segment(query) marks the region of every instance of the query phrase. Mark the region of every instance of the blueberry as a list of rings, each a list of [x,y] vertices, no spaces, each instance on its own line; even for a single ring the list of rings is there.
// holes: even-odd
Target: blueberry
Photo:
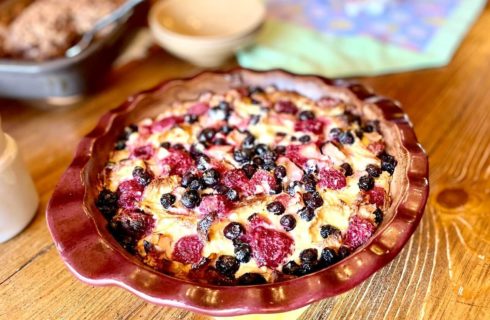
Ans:
[[[375,120],[376,121],[371,121],[367,122],[363,127],[362,125],[362,130],[365,132],[370,133],[376,131],[378,131],[379,127],[379,121]]]
[[[96,206],[104,216],[108,219],[112,218],[117,212],[118,206],[118,196],[116,192],[111,192],[111,191],[107,189],[103,189],[99,194],[99,195],[96,201]]]
[[[294,229],[296,225],[296,220],[293,215],[288,214],[281,217],[280,221],[281,227],[282,225],[285,231],[290,231]]]
[[[165,141],[161,143],[160,146],[161,147],[167,149],[169,149],[171,147],[171,143],[166,141]]]
[[[240,263],[235,257],[227,255],[222,255],[217,259],[216,264],[216,268],[219,273],[228,277],[233,277],[234,275],[238,270],[240,266]]]
[[[147,186],[151,181],[152,179],[152,175],[147,171],[141,167],[137,166],[133,169],[132,175],[135,180],[141,185],[143,186]]]
[[[300,185],[302,185],[302,183],[298,181],[294,181],[290,183],[287,188],[286,191],[291,197],[295,196],[296,192],[297,192]]]
[[[225,140],[227,139],[221,138],[217,138],[213,140],[213,144],[216,145],[228,145],[227,141]]]
[[[266,207],[267,211],[274,214],[275,215],[280,215],[284,213],[285,212],[285,208],[283,204],[282,203],[278,201],[276,201],[269,203]]]
[[[197,160],[199,156],[203,155],[203,152],[205,149],[206,148],[204,144],[200,143],[195,143],[191,145],[189,149],[189,152],[191,156],[194,160]]]
[[[218,183],[213,187],[217,194],[226,195],[227,191],[228,193],[229,188],[222,184]]]
[[[329,133],[329,138],[333,140],[338,139],[339,135],[343,132],[340,128],[332,128]]]
[[[374,220],[376,224],[380,224],[383,220],[383,213],[381,209],[377,208],[374,212],[375,219]]]
[[[226,193],[226,195],[229,200],[234,202],[239,200],[239,196],[238,192],[234,189],[233,188],[229,188]]]
[[[302,180],[304,189],[308,192],[315,192],[316,190],[316,178],[311,174],[305,174],[304,176],[303,174]]]
[[[230,133],[232,130],[233,132],[233,127],[229,126],[231,125],[225,124],[218,130],[221,132],[226,135]]]
[[[313,209],[309,207],[304,207],[298,211],[298,213],[302,219],[308,222],[312,220],[315,216],[314,209]]]
[[[265,163],[262,165],[262,169],[267,170],[265,171],[270,171],[274,169],[275,169],[276,165],[274,162],[270,162],[272,163]]]
[[[250,161],[251,157],[251,153],[250,150],[244,149],[237,149],[236,151],[235,149],[233,156],[235,161],[242,163]]]
[[[198,170],[204,171],[210,167],[210,159],[207,155],[201,154],[196,157],[196,161]]]
[[[252,86],[248,87],[247,91],[249,96],[255,94],[263,94],[264,92],[264,91],[261,87],[257,86]]]
[[[299,269],[298,272],[299,275],[306,275],[315,272],[317,269],[318,271],[319,263],[318,261],[313,261],[311,262],[305,262],[301,264]]]
[[[235,245],[234,250],[234,252],[237,260],[243,263],[245,263],[249,262],[251,258],[251,254],[252,250],[249,244],[240,242],[239,242]]]
[[[264,163],[263,159],[257,156],[256,156],[252,158],[252,163],[257,167],[261,167],[265,164]]]
[[[342,246],[338,249],[337,254],[339,260],[343,259],[348,256],[350,255],[350,251],[347,247],[343,246]]]
[[[345,145],[345,144],[349,144],[349,145],[354,143],[355,139],[351,132],[350,131],[346,131],[339,134],[338,138],[339,142]]]
[[[205,171],[204,172],[202,176],[202,180],[206,186],[212,187],[216,185],[218,183],[220,176],[219,172],[216,169],[212,168]]]
[[[262,144],[257,144],[255,147],[255,153],[260,156],[261,156],[270,149],[266,146],[268,145]]]
[[[361,117],[352,113],[351,111],[345,111],[344,114],[344,116],[346,120],[349,124],[354,123],[358,123],[359,125],[361,121]]]
[[[300,268],[298,264],[294,261],[289,261],[289,262],[284,265],[283,264],[282,271],[283,273],[289,275],[297,275],[299,271]]]
[[[246,273],[244,274],[238,278],[238,284],[241,285],[251,285],[266,284],[267,282],[265,278],[261,275],[257,273]]]
[[[325,267],[330,265],[336,262],[338,259],[337,253],[332,249],[325,247],[322,251],[320,259],[323,266]]]
[[[303,250],[300,254],[300,261],[304,263],[309,263],[314,262],[318,260],[318,254],[317,249],[313,248]]]
[[[193,190],[188,190],[190,191],[186,191],[182,196],[181,201],[183,205],[187,208],[191,209],[194,208],[200,204],[201,199],[197,191]]]
[[[229,117],[231,113],[231,108],[228,102],[224,101],[222,101],[216,106],[211,108],[209,112],[210,112],[211,117],[216,120],[227,120]]]
[[[397,161],[393,156],[386,153],[387,152],[383,152],[377,157],[381,159],[381,168],[382,170],[388,172],[392,176],[397,165]]]
[[[353,170],[350,164],[348,163],[343,163],[340,167],[343,169],[344,173],[345,177],[352,176],[353,172]]]
[[[182,177],[181,184],[181,186],[185,188],[189,187],[192,182],[193,181],[197,179],[198,179],[195,175],[190,172],[186,172]]]
[[[124,150],[126,147],[126,141],[124,140],[119,140],[115,143],[114,148],[114,149],[120,151],[120,150]]]
[[[269,164],[273,163],[277,160],[277,156],[276,152],[271,150],[268,150],[261,155],[263,156],[261,156],[264,161],[264,163]]]
[[[332,235],[340,235],[340,230],[337,228],[331,225],[324,225],[320,227],[320,234],[322,237],[323,238],[327,238]]]
[[[216,133],[216,130],[212,128],[204,128],[198,135],[198,141],[203,143],[208,142],[210,142],[214,137]]]
[[[246,164],[241,168],[245,173],[245,175],[250,179],[256,171],[256,166],[252,164]]]
[[[276,179],[281,180],[287,175],[287,171],[285,167],[281,165],[278,165],[274,170],[274,175]]]
[[[311,192],[303,194],[303,200],[307,206],[314,209],[322,206],[324,202],[320,194],[316,191],[312,192]]]
[[[204,188],[204,186],[202,181],[203,180],[195,178],[197,179],[191,181],[188,187],[189,187],[190,190],[200,190]]]
[[[260,115],[251,115],[249,124],[252,125],[256,125],[260,120]]]
[[[375,165],[371,164],[368,164],[366,168],[367,173],[372,177],[376,178],[380,176],[382,172],[381,168]]]
[[[165,193],[167,194],[162,194],[160,201],[163,207],[166,209],[170,208],[175,202],[176,201],[176,197],[173,194],[169,193]]]
[[[173,144],[172,149],[177,150],[185,150],[185,148],[182,144],[178,143],[174,145]]]
[[[242,142],[242,147],[245,149],[250,149],[254,148],[255,138],[250,132],[246,132],[246,136]]]
[[[280,145],[275,148],[275,152],[279,155],[285,154],[286,150],[286,147],[282,145]]]
[[[244,233],[244,229],[242,225],[239,223],[235,222],[231,222],[224,228],[223,232],[225,237],[230,240],[233,240],[237,238],[243,234]]]
[[[374,186],[375,182],[373,178],[374,177],[368,176],[370,175],[366,175],[361,177],[360,178],[358,184],[359,188],[365,191],[367,191],[371,190]]]
[[[300,121],[309,120],[315,119],[315,115],[312,111],[306,110],[301,112],[300,112],[298,116]]]
[[[299,140],[301,143],[305,144],[309,142],[310,142],[311,138],[309,135],[304,135],[300,137]]]
[[[355,133],[354,131],[356,137],[358,137],[358,139],[362,139],[364,134],[363,135],[363,131],[358,129],[356,131],[355,129]]]
[[[184,121],[187,123],[191,124],[197,122],[198,118],[198,116],[194,114],[186,114],[184,117]]]

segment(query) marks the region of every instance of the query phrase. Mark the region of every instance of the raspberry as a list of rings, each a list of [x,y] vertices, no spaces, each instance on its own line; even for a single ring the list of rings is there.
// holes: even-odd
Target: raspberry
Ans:
[[[323,97],[317,101],[318,106],[319,106],[322,108],[330,108],[334,107],[340,103],[340,101],[336,99],[329,97]]]
[[[203,248],[203,244],[197,235],[190,236],[185,236],[181,238],[175,243],[174,250],[172,254],[172,259],[176,261],[180,262],[184,264],[198,263],[201,259],[201,253]]]
[[[132,153],[132,157],[137,158],[139,158],[143,160],[149,160],[152,156],[154,152],[153,147],[150,145],[144,145],[146,146],[141,146],[134,149]]]
[[[220,217],[226,216],[229,212],[232,206],[231,203],[225,195],[209,195],[203,197],[199,206],[198,209],[201,214],[204,215],[215,213]]]
[[[256,193],[264,193],[262,192],[268,193],[272,190],[274,190],[277,188],[277,184],[276,180],[272,174],[264,170],[260,169],[261,170],[257,170],[250,181],[252,185],[255,192]]]
[[[289,145],[286,147],[285,156],[288,158],[298,166],[302,168],[305,163],[306,163],[308,159],[304,158],[301,154],[301,152],[302,146],[298,145]]]
[[[373,224],[367,220],[364,219],[357,216],[353,216],[350,220],[348,229],[344,239],[344,244],[348,247],[353,250],[362,245],[371,237],[374,232],[375,228]]]
[[[377,155],[384,151],[385,148],[385,144],[383,142],[379,141],[380,142],[376,142],[370,143],[367,147],[367,149],[374,154]]]
[[[179,116],[170,116],[154,122],[151,127],[151,131],[154,132],[161,132],[172,127],[177,124],[181,123],[184,121],[183,117]]]
[[[128,209],[135,208],[137,202],[141,200],[144,188],[144,186],[139,183],[135,179],[131,180],[128,180],[121,183],[118,187],[117,193],[119,198],[118,201],[118,205],[123,208]]]
[[[144,236],[150,233],[154,225],[154,221],[152,217],[138,210],[123,210],[112,219],[110,226],[111,230],[116,238],[124,245],[129,246],[136,244],[136,242]]]
[[[317,134],[321,134],[323,132],[323,128],[324,124],[320,120],[314,119],[310,119],[312,120],[305,120],[296,122],[294,127],[295,131],[310,132]]]
[[[252,195],[254,193],[254,189],[249,180],[246,176],[243,170],[239,169],[235,169],[228,171],[224,174],[223,179],[223,184],[228,187],[238,191],[242,193],[246,196]]]
[[[287,256],[292,252],[292,246],[294,242],[289,236],[282,232],[277,231],[258,226],[251,233],[252,239],[251,243],[253,255],[257,262],[258,266],[266,266],[270,268],[275,268],[282,264]]]
[[[318,184],[320,187],[324,187],[335,190],[341,189],[345,187],[346,185],[346,179],[343,173],[337,170],[333,169],[322,169],[319,173],[319,179]]]
[[[292,198],[291,196],[285,193],[283,193],[275,198],[275,201],[277,201],[281,203],[285,208],[287,208],[289,203]]]
[[[382,207],[384,206],[385,196],[385,190],[381,187],[375,187],[367,192],[365,193],[368,195],[369,203],[374,204],[378,207]]]
[[[210,106],[206,103],[200,102],[191,106],[188,110],[188,114],[196,115],[199,116],[204,114],[208,111],[209,107]]]
[[[267,218],[256,213],[248,217],[248,219],[252,228],[255,228],[260,225],[270,225],[270,221]]]
[[[279,113],[293,114],[293,115],[297,113],[298,112],[298,108],[297,107],[293,102],[285,100],[281,100],[281,101],[276,102],[274,106],[275,111]]]
[[[173,149],[172,150],[169,155],[161,161],[161,164],[169,166],[168,175],[183,175],[191,169],[194,165],[194,161],[186,151]]]

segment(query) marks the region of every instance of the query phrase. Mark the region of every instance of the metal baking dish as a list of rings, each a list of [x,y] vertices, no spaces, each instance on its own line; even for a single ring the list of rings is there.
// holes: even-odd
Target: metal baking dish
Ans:
[[[40,99],[79,96],[92,91],[111,67],[112,63],[119,53],[122,43],[122,35],[128,30],[135,12],[140,11],[138,6],[127,18],[115,24],[107,34],[94,41],[88,48],[75,57],[69,58],[59,58],[43,62],[26,61],[11,59],[0,59],[0,97],[23,99]]]

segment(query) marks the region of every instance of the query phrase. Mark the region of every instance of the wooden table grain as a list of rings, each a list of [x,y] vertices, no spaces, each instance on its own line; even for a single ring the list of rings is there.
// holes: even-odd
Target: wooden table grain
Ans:
[[[311,305],[300,319],[490,319],[490,89],[490,36],[490,7],[487,7],[482,16],[471,30],[450,65],[443,68],[360,79],[378,92],[401,101],[414,124],[419,139],[429,154],[431,191],[425,214],[417,231],[396,259],[359,286],[344,294]],[[92,129],[101,115],[122,102],[129,95],[152,86],[165,79],[193,74],[197,69],[160,51],[153,50],[149,56],[114,70],[102,90],[71,108],[37,108],[15,101],[0,100],[0,110],[5,130],[17,140],[41,198],[37,215],[24,232],[8,242],[0,245],[0,319],[209,319],[186,311],[152,305],[122,289],[113,287],[94,287],[80,283],[64,266],[47,230],[44,212],[50,196],[58,180],[72,158],[75,147],[80,138]]]

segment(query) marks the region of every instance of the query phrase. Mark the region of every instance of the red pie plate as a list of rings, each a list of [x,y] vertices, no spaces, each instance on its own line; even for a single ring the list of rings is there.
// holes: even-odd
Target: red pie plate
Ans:
[[[62,258],[73,274],[81,280],[92,285],[116,285],[124,288],[150,302],[161,305],[176,307],[214,316],[233,316],[245,314],[276,313],[297,309],[319,300],[340,294],[356,286],[394,259],[414,232],[423,214],[429,190],[427,156],[417,140],[410,121],[397,102],[378,96],[360,84],[314,76],[301,76],[278,70],[259,72],[243,69],[236,69],[226,72],[205,72],[191,78],[166,81],[154,88],[131,97],[122,105],[104,115],[95,128],[79,144],[74,159],[56,187],[46,212],[49,229]],[[174,278],[152,269],[126,251],[113,237],[107,229],[107,221],[94,205],[97,197],[98,174],[104,167],[117,137],[126,125],[147,117],[154,117],[162,112],[162,106],[178,101],[195,99],[205,91],[222,92],[232,88],[252,85],[257,86],[275,85],[279,90],[293,90],[315,100],[327,94],[334,94],[358,107],[365,114],[376,115],[381,122],[381,129],[388,145],[388,151],[398,159],[399,163],[391,184],[393,201],[386,213],[384,221],[370,240],[348,257],[329,267],[306,276],[283,282],[251,286],[233,286],[229,287],[199,284]]]

